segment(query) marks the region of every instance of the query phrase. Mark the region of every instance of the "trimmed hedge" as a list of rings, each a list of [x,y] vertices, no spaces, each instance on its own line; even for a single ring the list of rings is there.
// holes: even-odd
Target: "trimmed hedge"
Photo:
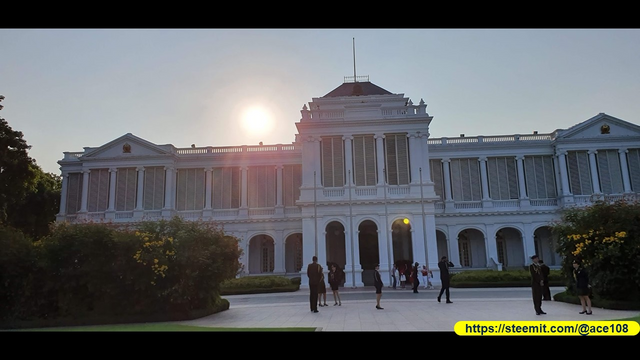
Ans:
[[[524,287],[531,286],[531,276],[528,270],[508,270],[504,271],[484,270],[478,270],[476,271],[464,271],[457,273],[453,273],[450,280],[451,287],[458,288],[496,287]],[[549,277],[549,286],[565,286],[565,281],[560,270],[551,270]]]
[[[221,284],[220,291],[220,295],[232,295],[247,294],[266,293],[291,292],[299,290],[301,281],[300,277],[288,278],[283,276],[269,275],[264,276],[248,276],[227,280]]]
[[[592,307],[616,310],[640,310],[640,302],[631,302],[627,301],[611,300],[603,299],[596,295],[591,297]],[[559,301],[569,303],[580,305],[580,301],[577,295],[572,294],[570,290],[566,290],[562,292],[554,295],[553,297],[555,301]]]

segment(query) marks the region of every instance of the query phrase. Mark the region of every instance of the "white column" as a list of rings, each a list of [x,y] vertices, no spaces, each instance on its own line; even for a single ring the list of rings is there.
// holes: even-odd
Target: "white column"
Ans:
[[[276,168],[277,173],[276,200],[276,207],[282,207],[283,205],[283,165],[277,165]]]
[[[321,158],[320,141],[321,141],[320,137],[314,137],[313,140],[314,145],[313,146],[313,157],[312,161],[313,167],[313,171],[315,171],[315,175],[311,182],[311,186],[322,187],[321,170]],[[314,191],[318,191],[315,188]],[[313,173],[312,171],[312,175],[314,175]]]
[[[450,203],[453,199],[452,198],[451,184],[450,173],[450,162],[451,160],[447,158],[440,160],[443,164],[444,189],[445,195],[445,201]]]
[[[61,194],[59,210],[58,216],[65,216],[66,214],[66,203],[68,188],[68,173],[65,171],[63,171],[62,174]]]
[[[136,206],[135,210],[142,211],[144,210],[143,198],[144,192],[144,167],[141,166],[136,168],[137,172],[137,195]]]
[[[517,167],[519,186],[520,191],[519,192],[520,199],[527,199],[528,197],[526,191],[525,179],[524,174],[524,163],[523,165],[524,156],[518,155],[520,156],[516,156],[517,163]]]
[[[595,150],[590,150],[589,152],[588,150],[590,164],[592,181],[593,185],[593,194],[597,194],[601,193],[599,182],[598,171],[597,167],[596,158],[597,151]]]
[[[241,169],[241,202],[238,216],[244,218],[248,217],[248,167],[244,166]]]
[[[377,174],[378,178],[377,185],[383,187],[386,180],[384,177],[385,161],[383,144],[384,134],[375,134],[374,138],[376,142],[376,150],[377,170]]]
[[[111,168],[108,170],[110,174],[109,193],[108,205],[107,212],[111,212],[115,211],[115,199],[116,183],[117,169],[115,168]]]
[[[241,169],[241,208],[248,208],[248,190],[247,186],[248,182],[248,167],[244,166]]]
[[[409,163],[411,180],[410,183],[414,184],[418,184],[420,181],[419,169],[420,167],[420,156],[418,155],[420,151],[418,139],[419,134],[408,134],[409,142],[409,153],[410,165]]]
[[[480,165],[481,180],[482,188],[482,193],[483,207],[492,207],[493,203],[490,200],[489,194],[488,179],[486,161],[487,163],[487,157],[479,157]]]
[[[562,188],[563,188],[561,180],[561,177],[559,173],[559,161],[557,156],[552,156],[553,163],[555,175],[554,178],[555,178],[556,190],[556,197],[560,197],[562,193]]]
[[[174,208],[173,203],[174,203],[173,199],[175,198],[175,187],[173,184],[174,175],[173,177],[174,168],[170,167],[165,167],[165,203],[163,209],[167,210],[171,210]]]
[[[281,274],[285,273],[284,250],[284,246],[283,231],[278,229],[275,233],[276,237],[274,240],[274,273]]]
[[[84,170],[82,171],[83,177],[82,188],[81,203],[80,210],[77,212],[82,213],[86,213],[87,211],[88,197],[88,192],[89,180],[90,170]]]
[[[352,179],[353,175],[353,157],[352,153],[353,149],[352,144],[353,136],[349,135],[346,135],[341,138],[344,140],[345,168],[347,180],[343,186],[349,186],[353,183]]]
[[[205,169],[205,177],[206,181],[205,192],[205,210],[211,210],[212,208],[212,173],[213,169],[210,167]]]
[[[619,149],[619,154],[622,172],[623,179],[624,191],[626,193],[631,193],[630,177],[629,173],[629,169],[627,160],[627,156],[628,150],[626,149]]]
[[[559,163],[560,176],[561,180],[562,188],[562,195],[567,196],[571,195],[568,179],[566,160],[567,152],[562,150],[561,152],[556,153]]]

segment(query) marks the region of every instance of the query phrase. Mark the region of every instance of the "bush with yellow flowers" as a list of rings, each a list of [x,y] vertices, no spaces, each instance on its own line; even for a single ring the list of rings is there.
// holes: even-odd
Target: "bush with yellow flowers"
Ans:
[[[574,292],[573,271],[573,260],[579,260],[588,272],[590,283],[594,294],[603,299],[640,302],[640,203],[621,200],[611,203],[601,201],[584,208],[570,208],[563,213],[562,220],[552,225],[552,230],[558,239],[558,251],[563,258],[563,272],[567,278],[569,291]]]

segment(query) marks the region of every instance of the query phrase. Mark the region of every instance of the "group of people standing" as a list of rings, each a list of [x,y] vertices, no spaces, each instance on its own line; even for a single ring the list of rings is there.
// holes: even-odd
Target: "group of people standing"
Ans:
[[[550,268],[535,254],[531,257],[532,263],[529,267],[531,278],[532,295],[534,308],[536,315],[544,315],[547,313],[542,310],[542,301],[550,301],[551,299],[549,284],[549,278]],[[581,314],[592,315],[589,279],[587,271],[583,268],[579,260],[573,260],[573,276],[575,281],[576,289],[582,308]]]
[[[394,263],[391,275],[392,277],[392,287],[395,291],[399,282],[399,284],[401,289],[405,289],[408,277],[412,285],[413,292],[417,294],[420,283],[422,283],[424,289],[432,289],[434,288],[432,284],[433,273],[424,265],[420,269],[417,261],[411,269],[406,265],[401,265],[400,269]],[[418,281],[419,275],[423,282]]]
[[[329,306],[326,302],[326,289],[324,273],[321,265],[317,263],[317,256],[313,256],[312,263],[308,265],[307,271],[307,275],[309,279],[310,297],[310,307],[312,312],[318,313],[318,307]],[[330,263],[329,282],[335,301],[334,306],[341,306],[341,301],[339,291],[339,287],[344,280],[344,273],[336,263]],[[449,268],[455,265],[447,260],[447,256],[443,256],[438,264],[440,271],[440,278],[442,283],[442,287],[436,301],[441,302],[441,298],[444,292],[446,295],[446,303],[451,303],[449,289]],[[413,288],[413,293],[418,293],[418,287],[420,283],[418,279],[418,273],[422,274],[425,288],[429,287],[433,288],[430,279],[433,275],[424,265],[421,270],[417,261],[413,267],[411,273]],[[383,310],[380,303],[384,284],[379,271],[379,264],[376,264],[373,276],[373,280],[376,296],[376,309]],[[393,281],[393,288],[396,289],[396,279],[399,278],[404,289],[404,282],[402,276],[406,276],[404,273],[400,274],[396,265],[394,264],[392,275]]]
[[[328,306],[326,299],[326,287],[323,267],[317,263],[317,256],[313,256],[312,263],[308,265],[307,271],[307,275],[309,279],[310,299],[311,311],[315,313],[319,312],[318,307]],[[339,286],[343,283],[344,277],[344,272],[334,263],[329,264],[330,270],[328,274],[328,281],[334,297],[334,306],[341,306],[341,300],[339,292]]]

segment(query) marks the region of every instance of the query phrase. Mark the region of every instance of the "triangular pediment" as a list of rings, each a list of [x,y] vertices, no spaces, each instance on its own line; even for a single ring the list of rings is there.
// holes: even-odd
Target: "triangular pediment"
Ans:
[[[603,113],[601,113],[583,122],[566,129],[559,132],[557,138],[560,139],[577,139],[596,138],[615,137],[636,136],[640,136],[640,126],[628,122]]]
[[[171,153],[162,147],[129,133],[128,133],[97,148],[85,149],[85,153],[81,158],[103,158],[126,157],[139,156],[162,155],[170,154]]]

